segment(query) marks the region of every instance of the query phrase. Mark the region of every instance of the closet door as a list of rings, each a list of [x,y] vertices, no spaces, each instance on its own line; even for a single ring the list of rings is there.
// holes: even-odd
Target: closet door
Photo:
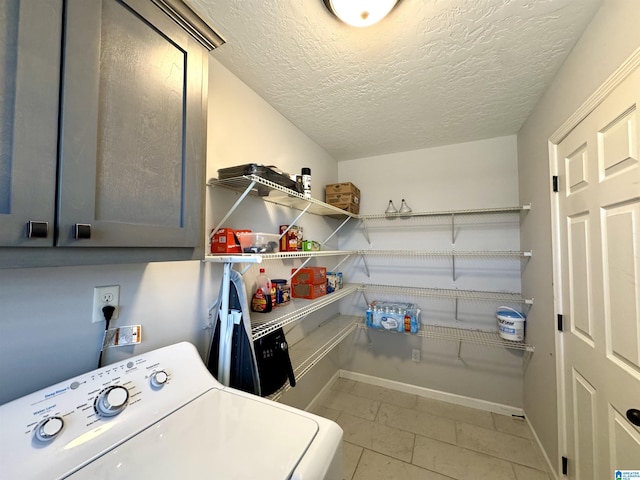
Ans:
[[[558,162],[560,176],[559,209],[562,262],[562,312],[567,320],[567,327],[562,335],[566,397],[567,441],[570,480],[599,480],[613,477],[616,470],[637,470],[640,466],[640,166],[638,107],[640,103],[640,69],[636,69],[590,114],[572,130],[558,146]]]
[[[68,0],[66,14],[61,139],[60,189],[58,211],[60,230],[58,244],[64,246],[194,247],[200,243],[201,203],[203,192],[203,65],[207,58],[203,48],[149,0]]]
[[[61,36],[62,24],[62,0],[1,0],[0,5],[0,246],[51,246],[53,242],[53,231],[56,169]],[[28,236],[30,221],[33,227],[31,237]]]

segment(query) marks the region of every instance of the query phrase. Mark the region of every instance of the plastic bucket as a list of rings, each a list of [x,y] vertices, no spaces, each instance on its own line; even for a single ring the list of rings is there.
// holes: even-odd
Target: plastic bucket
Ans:
[[[496,314],[498,322],[498,327],[499,335],[506,340],[517,341],[524,341],[525,321],[525,316],[520,312],[512,308],[505,306],[499,306]]]

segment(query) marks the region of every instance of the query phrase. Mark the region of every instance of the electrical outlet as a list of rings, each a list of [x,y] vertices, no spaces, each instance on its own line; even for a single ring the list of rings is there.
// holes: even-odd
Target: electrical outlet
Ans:
[[[119,311],[119,285],[114,285],[110,286],[100,286],[94,288],[92,323],[100,322],[105,320],[104,314],[102,310],[105,306],[112,305],[115,309],[111,319],[112,320],[117,319]]]
[[[420,350],[418,349],[412,349],[412,361],[416,362],[420,362]]]

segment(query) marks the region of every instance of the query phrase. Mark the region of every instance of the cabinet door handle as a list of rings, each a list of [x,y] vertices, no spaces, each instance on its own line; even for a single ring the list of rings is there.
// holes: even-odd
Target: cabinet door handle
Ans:
[[[629,421],[633,424],[637,426],[640,426],[640,410],[636,409],[631,409],[627,410],[626,415]]]
[[[91,237],[91,224],[82,224],[78,223],[74,225],[74,238],[77,239],[90,239]]]
[[[34,221],[32,220],[27,223],[27,238],[46,238],[48,234],[48,222],[40,221]]]

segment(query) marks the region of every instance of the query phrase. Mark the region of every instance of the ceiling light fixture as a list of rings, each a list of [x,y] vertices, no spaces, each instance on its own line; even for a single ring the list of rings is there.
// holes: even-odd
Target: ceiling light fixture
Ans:
[[[345,23],[357,27],[364,27],[372,25],[376,23],[386,16],[393,8],[399,0],[323,0],[328,10]]]

